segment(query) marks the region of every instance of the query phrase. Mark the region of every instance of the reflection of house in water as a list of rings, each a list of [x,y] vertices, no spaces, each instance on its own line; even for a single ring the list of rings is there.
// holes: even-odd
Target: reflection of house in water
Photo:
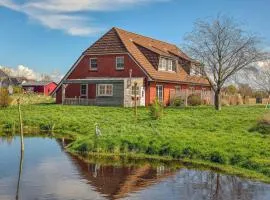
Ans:
[[[114,166],[106,166],[98,164],[87,163],[82,160],[70,155],[74,164],[77,166],[81,174],[85,179],[89,181],[88,183],[95,188],[95,190],[102,194],[110,199],[116,199],[126,197],[129,193],[133,193],[154,184],[159,182],[163,179],[172,175],[173,171],[166,169],[163,167],[152,168],[149,164],[145,164],[139,167],[121,166],[118,167]]]
[[[92,188],[106,198],[111,199],[117,199],[127,197],[127,199],[133,199],[134,195],[136,199],[172,199],[195,200],[266,200],[270,199],[269,186],[261,183],[257,183],[234,176],[222,174],[210,170],[202,169],[191,169],[187,166],[178,170],[170,169],[170,166],[175,167],[181,167],[181,164],[178,166],[171,162],[167,162],[155,164],[156,167],[151,166],[148,161],[125,159],[120,159],[96,158],[92,157],[90,163],[88,163],[83,160],[69,154],[67,154],[74,166],[76,166],[78,172],[81,178],[85,179]],[[58,140],[59,144],[64,146],[70,141],[62,140]]]

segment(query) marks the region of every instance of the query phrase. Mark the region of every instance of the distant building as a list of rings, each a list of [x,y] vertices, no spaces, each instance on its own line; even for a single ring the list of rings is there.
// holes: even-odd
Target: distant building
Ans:
[[[38,93],[43,94],[47,96],[51,94],[57,86],[58,85],[54,82],[50,81],[29,81],[21,84],[22,87],[26,92],[31,93]]]
[[[10,78],[14,86],[20,86],[24,83],[27,82],[34,81],[36,80],[29,79],[25,77],[21,76],[23,77],[14,76],[11,76]]]
[[[9,76],[2,70],[0,68],[0,88],[6,88],[11,85],[13,85],[13,83]]]

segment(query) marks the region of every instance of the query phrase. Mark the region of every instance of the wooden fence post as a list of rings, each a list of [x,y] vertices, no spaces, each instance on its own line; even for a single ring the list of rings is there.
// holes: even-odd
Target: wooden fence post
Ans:
[[[23,125],[21,111],[20,103],[21,105],[20,98],[17,99],[18,109],[19,115],[20,129],[21,143],[21,152],[24,152],[24,142],[23,137],[24,139],[23,134]]]

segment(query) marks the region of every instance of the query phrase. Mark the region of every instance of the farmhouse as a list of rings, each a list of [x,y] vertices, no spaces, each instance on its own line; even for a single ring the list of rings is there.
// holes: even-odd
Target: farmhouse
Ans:
[[[46,96],[50,95],[55,89],[57,86],[58,85],[54,82],[50,81],[29,81],[31,82],[26,82],[22,83],[22,87],[26,92],[33,93],[37,93],[42,94]]]
[[[54,92],[57,103],[68,104],[103,105],[119,105],[127,107],[133,106],[136,99],[136,104],[142,106],[151,104],[156,98],[160,101],[167,105],[177,95],[185,98],[189,95],[195,93],[201,96],[205,101],[209,101],[210,95],[210,87],[208,82],[200,73],[198,65],[189,57],[175,45],[133,33],[114,27],[104,35],[91,46],[85,50],[72,67],[63,78]]]

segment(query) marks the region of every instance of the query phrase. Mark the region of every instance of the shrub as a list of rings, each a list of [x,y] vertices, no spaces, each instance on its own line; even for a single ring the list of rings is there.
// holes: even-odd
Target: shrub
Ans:
[[[192,95],[188,96],[187,102],[188,100],[188,105],[195,106],[201,105],[202,103],[201,97],[200,96],[195,94],[190,94]]]
[[[184,99],[183,99],[180,97],[176,97],[173,102],[173,106],[180,107],[180,106],[184,106],[185,102],[184,104]]]
[[[259,133],[266,134],[270,134],[270,112],[267,113],[262,116],[264,117],[261,117],[258,121],[256,126],[250,129],[250,131],[258,131]]]
[[[163,113],[163,104],[156,99],[155,99],[153,103],[150,107],[150,116],[154,119],[160,119],[162,117]]]
[[[192,158],[196,155],[200,153],[198,152],[197,151],[197,150],[193,148],[188,146],[189,147],[185,147],[182,151],[182,156],[188,158]]]
[[[238,154],[233,155],[230,159],[230,164],[235,165],[236,165],[244,161],[245,161],[245,159],[242,155]]]
[[[11,104],[12,100],[12,99],[9,95],[8,90],[4,88],[0,89],[0,107],[7,107]]]
[[[226,163],[226,159],[225,155],[217,151],[213,151],[215,152],[211,152],[210,155],[210,161],[213,162],[217,163],[224,164]]]
[[[14,86],[16,87],[13,87],[13,93],[15,94],[19,94],[23,93],[23,91],[22,87],[18,86]]]

